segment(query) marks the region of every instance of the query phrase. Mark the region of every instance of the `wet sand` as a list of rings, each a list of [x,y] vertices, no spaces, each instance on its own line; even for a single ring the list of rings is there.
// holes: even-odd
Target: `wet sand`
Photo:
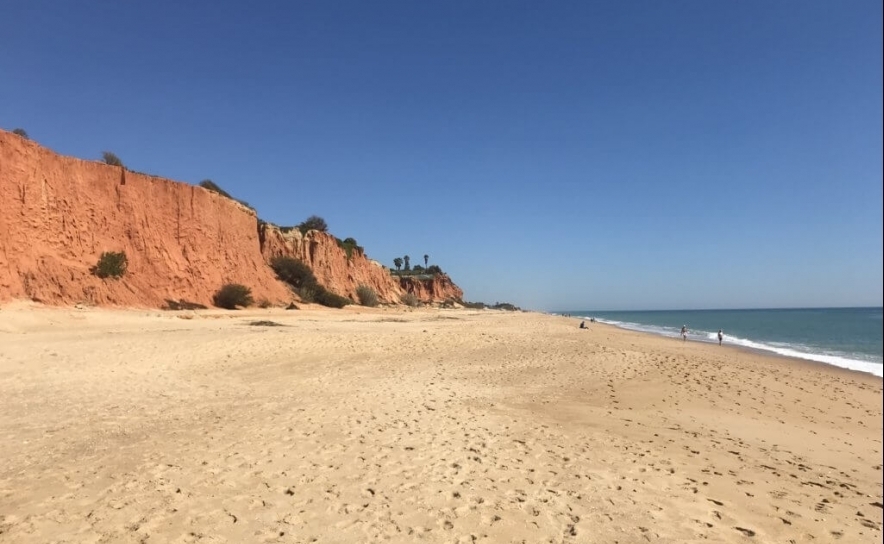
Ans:
[[[646,335],[597,324],[580,331],[577,320],[529,313],[453,310],[326,309],[180,312],[50,309],[21,304],[0,308],[0,542],[529,542],[880,542],[882,535],[882,379],[870,375],[731,348]],[[251,325],[262,319],[282,326]]]

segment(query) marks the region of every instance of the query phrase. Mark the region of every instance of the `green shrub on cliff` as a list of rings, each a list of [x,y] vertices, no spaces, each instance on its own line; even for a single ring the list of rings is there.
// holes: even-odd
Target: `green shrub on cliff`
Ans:
[[[12,130],[12,133],[17,135],[25,139],[30,139],[28,134],[24,129],[20,128],[16,128]]]
[[[378,294],[370,287],[364,284],[357,287],[356,292],[358,298],[361,305],[369,307],[376,307],[379,303]]]
[[[122,167],[124,166],[120,158],[113,153],[109,151],[104,151],[102,154],[103,161],[109,165]]]
[[[305,221],[298,225],[298,227],[302,234],[306,234],[309,230],[317,230],[323,232],[327,232],[328,226],[325,220],[318,216],[315,215],[308,217]]]
[[[296,289],[309,285],[316,285],[317,281],[310,267],[304,262],[294,258],[282,256],[276,256],[271,261],[271,267],[274,271],[279,279]]]
[[[233,197],[210,179],[206,179],[199,182],[199,186],[203,188],[216,193],[229,199],[233,199]]]
[[[123,252],[103,252],[98,260],[97,264],[90,269],[92,273],[102,279],[111,278],[120,278],[126,273],[128,264],[127,255]]]
[[[254,302],[252,297],[250,288],[240,284],[224,284],[214,296],[213,301],[215,306],[226,309],[235,309],[238,307],[246,307],[251,306]]]
[[[307,303],[311,303],[315,302],[318,288],[317,284],[313,283],[312,284],[304,285],[300,287],[297,291],[298,295],[302,302]]]
[[[255,212],[255,208],[251,206],[248,202],[236,198],[231,195],[225,191],[219,186],[210,179],[206,179],[201,181],[198,185],[203,188],[216,193],[224,197],[239,203],[244,206]]]
[[[349,237],[343,240],[336,238],[337,245],[345,251],[348,260],[352,258],[352,254],[354,249],[361,251],[365,249],[358,245],[357,241],[353,237]]]
[[[271,261],[271,267],[280,279],[295,289],[302,302],[309,303],[315,302],[322,305],[335,308],[339,308],[353,303],[350,299],[336,294],[328,290],[319,284],[310,267],[304,262],[294,258],[282,256],[276,256]]]

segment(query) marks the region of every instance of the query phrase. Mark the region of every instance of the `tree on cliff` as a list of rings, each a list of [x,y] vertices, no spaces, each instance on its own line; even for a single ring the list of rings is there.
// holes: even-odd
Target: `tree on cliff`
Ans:
[[[401,269],[403,262],[402,258],[398,257],[393,260],[395,266],[398,272]]]
[[[16,128],[12,130],[12,133],[29,140],[29,136],[25,130],[21,128]]]
[[[428,254],[424,254],[423,257],[425,263],[424,267],[428,266],[428,260],[429,256]]]
[[[406,255],[405,255],[403,259],[404,259],[404,270],[406,271],[410,270],[410,256]]]
[[[316,215],[312,215],[299,225],[298,226],[299,230],[304,234],[311,230],[317,230],[323,232],[327,232],[328,228],[326,221],[322,218]]]
[[[120,158],[113,153],[109,151],[105,151],[102,153],[102,157],[105,163],[109,165],[122,167],[124,166]]]

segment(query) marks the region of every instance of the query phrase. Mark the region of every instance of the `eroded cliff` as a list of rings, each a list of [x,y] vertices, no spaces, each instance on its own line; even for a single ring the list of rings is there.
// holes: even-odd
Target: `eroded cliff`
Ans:
[[[283,232],[270,224],[260,223],[252,210],[201,187],[135,173],[98,162],[62,156],[14,134],[0,131],[0,300],[26,298],[50,304],[86,303],[104,305],[163,307],[167,300],[185,300],[209,306],[217,289],[225,283],[241,283],[251,288],[255,299],[284,304],[294,298],[288,287],[276,279],[267,263],[275,255],[289,255],[303,260],[311,266],[319,281],[330,290],[355,299],[355,288],[362,283],[375,289],[384,302],[397,303],[406,289],[382,266],[355,249],[348,256],[333,236],[319,232]],[[129,262],[127,274],[119,280],[101,280],[89,272],[103,251],[125,251]],[[446,287],[416,287],[409,290],[428,303],[462,297],[462,292],[444,276],[438,280]]]

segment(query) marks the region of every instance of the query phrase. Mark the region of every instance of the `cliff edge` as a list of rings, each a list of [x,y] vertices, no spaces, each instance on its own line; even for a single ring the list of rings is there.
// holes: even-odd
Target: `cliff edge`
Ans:
[[[225,283],[240,283],[251,288],[255,300],[281,304],[295,299],[288,287],[277,279],[267,263],[275,255],[289,255],[305,261],[326,288],[355,300],[355,288],[362,283],[374,288],[384,302],[397,303],[406,289],[380,264],[367,258],[362,251],[345,252],[331,235],[315,231],[283,233],[279,228],[258,221],[255,212],[232,200],[198,186],[137,173],[103,163],[62,156],[15,134],[0,132],[0,301],[25,298],[49,304],[87,304],[163,308],[168,300],[182,300],[210,306],[215,292]],[[100,279],[90,272],[104,251],[125,251],[129,270],[121,279]],[[450,285],[443,289],[414,290],[423,302],[440,302],[449,298],[462,299],[462,291],[444,276]]]

